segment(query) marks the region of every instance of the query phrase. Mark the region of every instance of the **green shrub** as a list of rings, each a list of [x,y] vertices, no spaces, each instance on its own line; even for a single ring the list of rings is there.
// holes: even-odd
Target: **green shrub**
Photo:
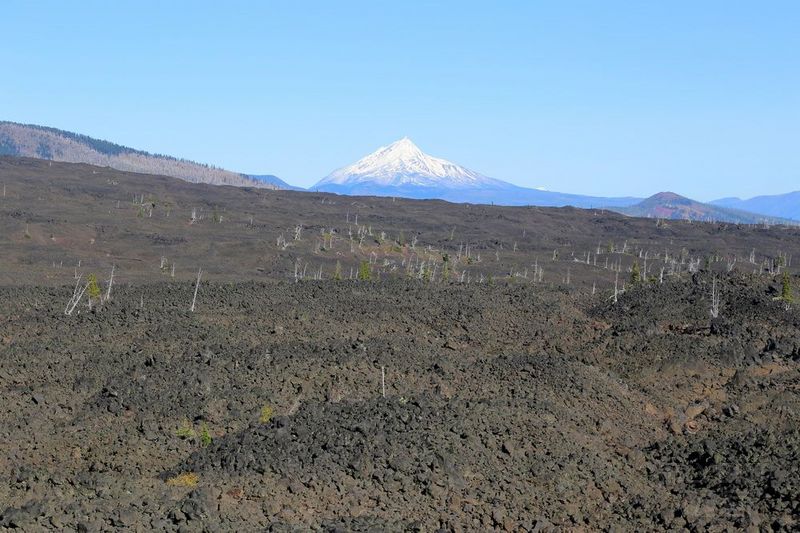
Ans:
[[[274,409],[268,405],[264,405],[261,409],[259,418],[259,422],[263,424],[267,423],[271,420],[274,415]]]
[[[192,423],[188,420],[184,420],[181,424],[176,432],[176,436],[180,438],[185,439],[189,438],[190,439],[195,437],[195,432]]]
[[[369,263],[366,261],[361,261],[358,272],[358,279],[362,281],[369,281],[371,278],[371,271]]]
[[[634,262],[632,266],[630,280],[631,284],[638,284],[642,279],[640,268],[638,262]]]
[[[452,270],[450,258],[449,254],[445,253],[442,256],[443,263],[442,268],[442,281],[449,281],[452,274]]]
[[[211,444],[213,439],[206,423],[204,422],[201,427],[200,436],[200,442],[203,447],[205,447]]]
[[[790,303],[793,302],[793,292],[791,284],[791,280],[788,272],[784,271],[783,276],[782,283],[782,287],[781,298],[785,301]]]
[[[87,290],[90,301],[95,299],[96,301],[100,299],[101,291],[95,274],[89,274],[88,279],[88,286]]]

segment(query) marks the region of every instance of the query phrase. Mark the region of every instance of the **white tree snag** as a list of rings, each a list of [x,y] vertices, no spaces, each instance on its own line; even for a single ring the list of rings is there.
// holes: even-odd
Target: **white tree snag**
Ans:
[[[202,269],[198,269],[198,273],[192,303],[190,309],[191,313],[195,311],[195,306],[199,285],[201,278]]]

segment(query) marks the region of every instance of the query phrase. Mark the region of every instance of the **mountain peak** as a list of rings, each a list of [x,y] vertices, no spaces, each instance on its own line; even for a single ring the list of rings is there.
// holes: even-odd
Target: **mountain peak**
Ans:
[[[425,155],[409,137],[404,137],[384,147],[380,148],[374,153],[376,154],[381,153],[388,158],[395,159],[410,159],[424,157]]]
[[[316,188],[332,185],[351,185],[364,184],[395,187],[410,186],[454,189],[459,188],[474,188],[499,182],[449,161],[425,154],[410,138],[404,137],[388,145],[380,148],[349,166],[338,169],[316,184]]]
[[[676,193],[669,191],[663,191],[653,195],[649,198],[650,200],[665,201],[686,200],[687,198]]]

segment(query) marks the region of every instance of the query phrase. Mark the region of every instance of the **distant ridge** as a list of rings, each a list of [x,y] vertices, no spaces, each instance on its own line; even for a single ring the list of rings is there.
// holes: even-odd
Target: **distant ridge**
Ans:
[[[800,191],[789,192],[789,193],[774,195],[763,195],[744,200],[739,198],[724,198],[710,202],[715,205],[722,207],[739,209],[753,212],[769,216],[782,217],[800,221]]]
[[[84,135],[49,127],[4,121],[0,121],[0,155],[27,157],[57,161],[88,164],[113,168],[118,170],[170,176],[197,183],[204,183],[216,185],[228,185],[276,189],[283,188],[273,182],[259,180],[249,176],[208,165],[164,155],[150,153]]]
[[[278,189],[286,190],[305,191],[306,189],[288,184],[288,183],[276,176],[272,175],[248,175],[248,177],[255,180],[266,184],[270,184],[275,185]]]
[[[775,224],[798,224],[793,221],[784,218],[767,216],[742,210],[728,208],[700,202],[679,195],[672,192],[660,192],[634,205],[626,207],[610,207],[609,209],[629,216],[679,220],[690,220],[710,222],[722,222],[746,224],[758,224],[762,223]]]

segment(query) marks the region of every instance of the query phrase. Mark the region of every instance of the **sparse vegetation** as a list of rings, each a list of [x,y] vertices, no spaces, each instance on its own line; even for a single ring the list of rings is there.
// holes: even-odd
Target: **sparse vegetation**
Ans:
[[[167,485],[177,487],[182,487],[189,488],[197,486],[199,482],[199,475],[193,472],[186,472],[167,479],[166,482]]]
[[[263,424],[267,424],[271,420],[274,415],[274,411],[272,407],[268,405],[265,405],[261,407],[259,418],[259,422]]]
[[[359,265],[358,274],[358,280],[363,281],[367,281],[371,280],[372,275],[371,274],[371,270],[370,265],[368,261],[361,261]]]
[[[784,271],[782,279],[782,286],[781,297],[785,302],[789,303],[793,303],[794,299],[790,276],[789,276],[788,272]]]
[[[182,439],[193,439],[196,435],[194,428],[192,423],[188,419],[183,421],[176,431],[176,436]]]
[[[211,444],[213,439],[210,431],[208,427],[207,423],[203,422],[201,426],[200,433],[200,442],[201,446],[206,447]]]
[[[634,261],[632,265],[631,270],[630,280],[631,284],[639,284],[642,280],[641,272],[639,266],[638,261]]]
[[[89,274],[88,278],[88,294],[90,301],[95,301],[99,300],[101,294],[101,290],[98,283],[97,278],[95,274]]]

